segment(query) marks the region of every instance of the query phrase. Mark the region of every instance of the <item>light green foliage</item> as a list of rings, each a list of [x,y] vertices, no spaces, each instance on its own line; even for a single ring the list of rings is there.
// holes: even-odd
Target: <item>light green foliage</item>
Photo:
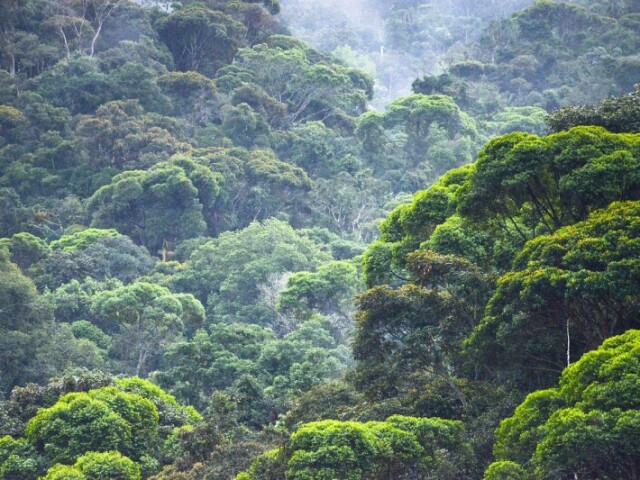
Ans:
[[[502,368],[508,364],[509,376],[521,369],[542,368],[560,373],[567,361],[567,347],[572,361],[578,358],[587,350],[593,349],[606,338],[637,326],[637,318],[640,301],[637,294],[639,246],[640,204],[636,202],[616,202],[605,209],[592,213],[586,221],[558,230],[552,235],[539,237],[527,243],[514,262],[513,269],[499,280],[497,291],[488,304],[486,316],[471,337],[469,346],[486,358],[501,359],[488,362]],[[555,379],[540,372],[536,377],[527,376],[525,381],[533,381],[533,385],[546,385]]]
[[[75,321],[91,319],[91,306],[95,295],[102,291],[115,289],[121,287],[122,283],[114,279],[101,282],[88,278],[81,282],[75,279],[67,283],[50,292],[45,292],[44,296],[52,303],[56,320],[59,322],[74,323]]]
[[[544,435],[544,423],[553,412],[565,406],[566,401],[557,389],[537,390],[528,395],[524,401],[517,407],[513,416],[502,421],[496,433],[497,441],[494,446],[494,455],[500,459],[505,459],[522,464],[526,464],[534,453],[537,445]]]
[[[0,468],[24,470],[26,479],[36,478],[26,474],[30,470],[57,463],[75,464],[71,467],[55,466],[47,473],[54,478],[64,478],[63,474],[76,474],[71,468],[83,473],[87,479],[140,478],[141,467],[145,478],[157,471],[160,465],[163,445],[175,429],[201,423],[202,418],[193,408],[181,405],[170,395],[148,381],[137,378],[125,378],[98,388],[89,388],[105,383],[104,378],[81,377],[66,377],[42,390],[32,386],[17,392],[15,408],[26,408],[25,415],[37,405],[44,406],[28,421],[23,438],[16,440],[6,437],[0,440]]]
[[[420,418],[401,416],[394,416],[383,422],[345,422],[327,420],[305,424],[292,434],[286,448],[270,452],[257,459],[249,470],[235,478],[253,480],[283,478],[277,466],[287,466],[286,478],[332,480],[336,478],[355,480],[367,478],[393,478],[409,471],[421,475],[439,478],[455,478],[463,471],[468,460],[469,448],[463,439],[464,431],[462,423],[434,418]]]
[[[298,233],[287,224],[279,220],[271,219],[261,224],[256,222],[237,232],[226,232],[196,249],[187,263],[184,271],[176,280],[177,285],[194,293],[201,301],[206,302],[208,315],[214,319],[235,322],[241,321],[277,327],[278,318],[275,306],[278,291],[285,285],[283,281],[290,272],[312,269],[331,258],[317,244]]]
[[[80,249],[85,249],[93,245],[105,237],[116,237],[120,235],[115,229],[103,229],[89,228],[69,235],[65,235],[58,240],[51,242],[50,247],[53,249],[57,249],[70,252]]]
[[[79,470],[72,466],[60,464],[56,464],[55,466],[48,470],[46,475],[43,477],[43,480],[86,480],[86,476]]]
[[[406,261],[406,255],[417,249],[424,242],[430,238],[437,226],[445,222],[447,218],[454,214],[457,206],[457,194],[461,187],[473,171],[473,166],[466,166],[452,170],[439,179],[433,186],[426,190],[420,191],[415,194],[411,203],[402,204],[394,209],[380,225],[381,238],[379,242],[374,242],[364,254],[363,265],[365,283],[369,287],[385,283],[392,284],[398,283],[393,274],[401,277]]]
[[[19,266],[23,271],[27,271],[28,268],[50,255],[51,250],[44,240],[26,232],[13,234],[13,237],[0,239],[0,248],[6,248],[10,254],[10,260]]]
[[[220,324],[212,326],[210,335],[200,329],[190,341],[177,343],[169,347],[165,359],[170,368],[158,373],[157,377],[161,384],[183,400],[204,408],[208,399],[217,392],[225,392],[237,402],[237,413],[242,421],[260,427],[273,419],[272,415],[283,413],[288,409],[294,397],[327,379],[339,377],[344,370],[348,361],[348,347],[339,344],[340,336],[335,327],[327,320],[320,317],[312,317],[281,339],[276,338],[271,329],[252,325],[241,324],[229,325]]]
[[[166,288],[147,283],[135,283],[128,286],[124,286],[97,294],[92,301],[91,314],[99,326],[113,337],[113,352],[118,359],[124,362],[123,367],[138,375],[148,368],[148,359],[157,358],[166,344],[178,338],[185,328],[185,320],[197,325],[203,321],[203,309],[192,296],[183,295],[179,296],[173,294]],[[196,308],[189,308],[186,315],[182,305],[184,301]]]
[[[487,123],[486,128],[494,135],[502,135],[513,132],[518,131],[541,135],[546,134],[548,114],[544,109],[537,107],[507,107],[502,111],[493,116],[492,121]]]
[[[332,51],[332,55],[349,66],[363,71],[372,78],[376,78],[376,67],[374,62],[366,56],[360,54],[349,46],[347,45],[341,45]]]
[[[136,377],[117,379],[116,385],[125,392],[139,395],[146,399],[151,401],[156,407],[159,413],[161,426],[171,424],[179,426],[187,424],[196,424],[202,421],[202,417],[193,407],[181,405],[174,397],[166,392],[156,385],[147,380]]]
[[[361,478],[364,472],[370,469],[372,463],[381,450],[381,443],[373,432],[364,425],[354,422],[340,422],[326,421],[308,424],[302,427],[291,436],[291,443],[292,453],[288,465],[288,476],[303,479],[311,479],[316,478],[323,479],[343,478],[347,480],[357,480]]]
[[[640,182],[639,166],[636,154],[638,140],[637,136],[612,134],[598,127],[578,127],[569,131],[541,138],[525,133],[512,133],[490,142],[479,155],[474,171],[461,195],[459,212],[484,224],[493,223],[504,232],[518,235],[524,241],[542,233],[549,233],[560,227],[586,218],[590,211],[607,206],[612,201],[637,199]]]
[[[446,255],[457,255],[479,265],[486,266],[496,263],[503,264],[500,245],[486,232],[477,229],[466,219],[454,214],[435,228],[429,239],[420,245],[421,250],[425,248]]]
[[[116,451],[109,451],[107,452],[90,452],[78,458],[74,465],[70,466],[58,464],[51,468],[43,478],[43,480],[141,480],[141,471],[140,466],[125,456]]]
[[[110,337],[103,332],[99,327],[86,320],[78,320],[71,324],[72,333],[76,339],[86,339],[92,342],[100,348],[105,350],[109,348],[110,344]]]
[[[40,410],[37,415],[30,420],[25,431],[26,437],[39,451],[45,454],[53,462],[71,462],[88,451],[104,451],[121,449],[128,452],[133,452],[132,435],[132,425],[128,422],[105,402],[95,398],[89,393],[71,393],[64,396],[52,407]],[[139,445],[137,449],[144,449],[145,445]],[[144,401],[140,396],[139,400]]]
[[[7,479],[19,479],[28,480],[35,479],[40,466],[41,460],[34,449],[29,443],[22,439],[16,440],[9,436],[0,437],[0,478]]]
[[[278,310],[289,313],[300,320],[307,319],[314,311],[326,315],[332,314],[342,317],[343,321],[348,320],[353,309],[352,300],[353,295],[359,290],[359,282],[357,269],[353,262],[345,261],[334,261],[320,266],[316,272],[297,272],[288,279],[286,289],[280,293],[277,306]]]
[[[580,360],[564,370],[558,388],[531,394],[509,419],[503,421],[497,432],[496,456],[503,461],[518,462],[523,468],[512,467],[521,476],[515,478],[555,478],[559,475],[576,475],[580,478],[596,478],[591,472],[598,472],[597,478],[625,478],[631,476],[637,460],[639,429],[638,377],[640,373],[640,331],[630,330],[622,335],[608,339],[600,348],[584,355]],[[492,478],[490,472],[503,468],[491,466],[484,478]],[[528,476],[523,476],[525,468]]]
[[[490,465],[484,475],[484,480],[527,480],[529,477],[521,466],[516,463],[508,461],[498,461],[500,462],[495,462]]]

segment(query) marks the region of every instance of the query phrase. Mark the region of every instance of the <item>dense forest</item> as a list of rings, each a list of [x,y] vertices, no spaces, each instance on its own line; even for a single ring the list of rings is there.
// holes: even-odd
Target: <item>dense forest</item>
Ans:
[[[394,0],[181,0],[0,0],[0,480],[577,480],[640,480],[640,0]]]

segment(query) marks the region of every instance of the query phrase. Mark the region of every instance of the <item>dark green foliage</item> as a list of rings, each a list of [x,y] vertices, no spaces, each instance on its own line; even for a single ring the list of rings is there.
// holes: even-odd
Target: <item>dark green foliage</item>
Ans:
[[[257,427],[267,424],[279,414],[283,414],[296,396],[327,379],[338,377],[345,368],[347,357],[346,346],[338,344],[339,335],[328,320],[320,318],[311,318],[283,338],[277,340],[271,330],[253,325],[213,325],[209,335],[203,331],[198,331],[190,341],[177,343],[168,348],[165,358],[170,368],[158,373],[158,381],[180,398],[197,406],[204,407],[209,399],[218,392],[226,392],[237,404],[237,414],[241,422]]]
[[[212,0],[142,5],[124,0],[6,0],[0,4],[0,390],[10,398],[0,404],[0,440],[0,477],[13,479],[138,480],[315,479],[480,478],[490,461],[494,429],[533,388],[552,386],[567,358],[573,364],[558,389],[535,392],[500,429],[489,479],[632,478],[637,461],[635,345],[608,362],[597,344],[638,324],[637,205],[640,193],[635,92],[597,105],[561,110],[547,120],[555,134],[543,136],[547,110],[631,90],[638,77],[638,2],[490,0],[321,2],[288,0],[283,7],[271,0]],[[357,256],[373,241],[361,260],[367,291],[359,297],[354,329],[352,295],[361,289]],[[293,17],[291,31],[319,41],[320,51],[289,35],[281,19]],[[497,135],[474,165],[451,169],[472,162],[487,137]],[[134,373],[148,376],[171,393],[142,378],[120,378]],[[204,418],[178,401],[194,403]]]
[[[177,68],[181,71],[195,70],[206,75],[212,76],[223,65],[230,63],[240,44],[243,29],[243,25],[231,17],[218,10],[208,8],[202,4],[193,4],[177,10],[158,20],[156,27],[161,40],[166,44],[173,56]]]
[[[640,133],[640,92],[637,87],[634,92],[615,98],[608,98],[593,106],[566,107],[553,112],[548,119],[549,126],[555,131],[567,130],[577,125],[593,125],[605,127],[610,131],[618,133],[628,132],[633,133]]]
[[[34,365],[33,347],[46,341],[45,330],[52,320],[51,306],[38,294],[32,281],[21,273],[18,267],[8,261],[6,250],[0,250],[0,302],[3,306],[0,310],[0,334],[1,380],[0,387],[5,394],[18,384],[34,378],[36,372],[29,371]]]
[[[359,363],[356,371],[357,381],[361,389],[373,398],[387,398],[402,395],[412,388],[417,380],[415,373],[420,372],[444,379],[451,388],[451,392],[464,407],[466,400],[464,394],[455,383],[451,375],[451,369],[459,361],[458,357],[461,341],[474,327],[480,316],[491,290],[491,280],[473,265],[459,258],[438,255],[428,251],[413,253],[409,258],[409,269],[414,274],[415,282],[395,290],[385,286],[375,287],[359,297],[356,330],[353,345],[354,356]]]
[[[162,347],[178,339],[185,328],[185,323],[189,322],[198,326],[204,322],[204,308],[190,295],[177,296],[164,287],[148,283],[138,282],[133,284],[98,293],[93,299],[91,307],[91,315],[102,329],[113,337],[112,356],[122,363],[121,369],[138,375],[148,371],[149,363],[157,362],[162,353]],[[183,303],[188,304],[187,312],[183,307]]]
[[[54,248],[49,256],[43,259],[34,266],[34,275],[39,286],[55,289],[73,281],[83,281],[89,278],[99,281],[112,280],[118,280],[125,283],[131,283],[137,276],[150,272],[155,263],[155,259],[150,256],[146,248],[135,245],[129,237],[119,234],[114,230],[87,229],[71,235],[65,236],[50,245]]]
[[[115,226],[120,232],[145,245],[154,253],[162,247],[163,241],[179,242],[187,238],[197,237],[206,231],[207,225],[205,214],[211,210],[219,192],[218,177],[207,168],[182,157],[176,157],[172,161],[158,164],[146,172],[139,170],[125,172],[114,177],[111,183],[101,188],[89,199],[88,207],[93,227]]]

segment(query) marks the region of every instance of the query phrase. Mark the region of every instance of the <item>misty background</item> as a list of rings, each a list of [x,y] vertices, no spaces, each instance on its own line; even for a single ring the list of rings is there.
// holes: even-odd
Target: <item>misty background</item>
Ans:
[[[394,100],[411,92],[411,84],[417,77],[442,74],[453,63],[474,58],[473,46],[486,25],[495,20],[508,17],[516,11],[532,4],[533,0],[441,0],[420,2],[372,0],[282,0],[282,18],[293,34],[320,50],[332,53],[348,65],[365,70],[376,79],[376,92],[372,107],[381,108]]]

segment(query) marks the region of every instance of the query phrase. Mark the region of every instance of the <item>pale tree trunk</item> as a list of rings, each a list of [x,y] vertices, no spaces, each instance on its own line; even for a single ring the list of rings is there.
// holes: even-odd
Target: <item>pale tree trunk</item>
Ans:
[[[64,32],[64,30],[61,26],[59,30],[59,31],[61,35],[62,36],[66,51],[66,56],[68,60],[70,57],[70,49],[66,35]]]
[[[571,351],[571,347],[570,343],[571,339],[570,334],[570,321],[567,317],[566,326],[567,347],[567,353],[566,351],[567,359],[567,367],[570,366],[571,362],[570,355]]]
[[[100,34],[104,21],[99,21],[98,27],[92,39],[91,43],[90,52],[90,56],[93,57],[94,55],[96,42]]]
[[[135,376],[140,376],[140,374],[146,361],[147,357],[147,353],[145,349],[141,349],[138,356],[138,360],[136,368]]]

